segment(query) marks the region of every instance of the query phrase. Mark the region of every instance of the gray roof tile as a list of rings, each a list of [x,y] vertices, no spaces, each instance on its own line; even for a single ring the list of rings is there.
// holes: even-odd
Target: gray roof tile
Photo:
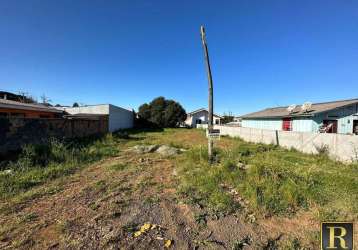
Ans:
[[[344,100],[328,102],[320,103],[313,103],[311,107],[308,111],[304,112],[301,109],[301,105],[297,105],[295,109],[291,112],[287,111],[288,106],[281,107],[269,108],[259,111],[251,113],[241,116],[241,117],[245,119],[256,118],[271,118],[294,117],[308,117],[316,115],[316,114],[332,110],[349,105],[358,103],[358,98],[356,99]]]

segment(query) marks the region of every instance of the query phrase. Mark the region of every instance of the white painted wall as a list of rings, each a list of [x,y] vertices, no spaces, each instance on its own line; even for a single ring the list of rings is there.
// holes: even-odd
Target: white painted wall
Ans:
[[[263,129],[272,130],[277,130],[282,131],[282,121],[281,117],[276,119],[243,119],[242,122],[242,127],[251,128]],[[292,131],[305,132],[310,132],[315,131],[314,128],[314,123],[312,119],[306,118],[292,118]]]
[[[259,120],[251,119],[243,119],[242,122],[242,127],[252,128],[263,129],[278,130],[282,130],[282,120],[280,119],[257,119]]]
[[[290,148],[294,148],[305,153],[311,153],[315,154],[318,153],[317,148],[324,146],[328,146],[330,156],[334,159],[345,162],[358,161],[358,136],[356,135],[335,134],[321,133],[302,132],[282,131],[278,131],[253,128],[235,127],[226,126],[220,125],[222,126],[214,126],[215,129],[220,129],[220,134],[235,137],[239,137],[246,141],[257,143],[276,144],[278,139],[280,146],[290,149]]]
[[[312,119],[298,118],[294,118],[292,121],[292,131],[303,132],[312,132],[313,130],[313,123]]]
[[[185,123],[186,124],[189,126],[194,127],[196,127],[196,120],[201,120],[201,124],[207,124],[208,122],[208,111],[204,110],[195,113],[191,115],[188,115],[186,120]],[[220,123],[220,117],[218,117],[214,115],[213,123],[216,124],[217,121],[219,125]]]
[[[65,111],[71,114],[103,114],[109,116],[109,126],[108,130],[111,132],[121,129],[132,128],[134,121],[134,115],[132,111],[116,106],[109,104],[104,104],[100,105],[95,105],[76,107],[65,108]]]
[[[109,105],[109,131],[112,132],[117,130],[120,129],[132,128],[134,124],[134,116],[133,112],[123,108],[117,106],[111,105]]]

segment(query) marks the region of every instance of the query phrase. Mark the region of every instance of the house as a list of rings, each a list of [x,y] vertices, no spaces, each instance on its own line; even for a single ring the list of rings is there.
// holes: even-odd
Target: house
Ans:
[[[71,115],[75,115],[79,116],[79,114],[87,117],[91,115],[108,115],[108,129],[111,133],[117,130],[122,129],[132,128],[134,124],[134,114],[131,110],[120,107],[110,104],[101,104],[99,105],[89,105],[77,107],[59,107],[58,109],[64,110],[67,113]],[[76,116],[71,116],[74,117]]]
[[[241,127],[242,120],[241,117],[235,117],[232,119],[234,120],[225,124],[226,126],[230,126]]]
[[[186,125],[192,127],[196,127],[197,124],[206,124],[208,123],[208,119],[209,113],[207,109],[203,108],[196,110],[187,114],[187,119],[186,117],[185,123]],[[224,117],[214,114],[213,117],[213,124],[220,124],[220,120]]]
[[[242,120],[242,127],[275,130],[309,132],[322,132],[329,133],[352,134],[358,134],[358,99],[352,99],[348,100],[343,100],[311,104],[310,102],[299,106],[293,105],[282,107],[269,108],[256,112],[241,116]]]
[[[33,103],[35,102],[33,98],[30,96],[17,94],[5,91],[0,91],[0,99],[2,99],[16,101],[24,103]]]
[[[33,103],[24,103],[16,101],[5,99],[0,99],[0,117],[11,117],[34,118],[55,118],[62,117],[62,115],[63,111],[56,109],[52,107],[41,104]]]

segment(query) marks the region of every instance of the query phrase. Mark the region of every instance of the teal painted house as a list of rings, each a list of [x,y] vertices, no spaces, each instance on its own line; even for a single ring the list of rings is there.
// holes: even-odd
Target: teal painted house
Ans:
[[[358,134],[358,99],[351,99],[321,103],[306,103],[302,105],[293,105],[282,107],[269,108],[242,116],[242,127],[275,130],[306,132],[334,133],[347,134]]]

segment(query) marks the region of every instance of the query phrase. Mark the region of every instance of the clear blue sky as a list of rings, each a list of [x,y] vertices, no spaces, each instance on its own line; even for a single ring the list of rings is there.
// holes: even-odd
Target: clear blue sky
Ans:
[[[71,104],[75,101],[86,104],[109,103],[137,109],[139,105],[159,95],[179,101],[187,111],[207,106],[207,82],[199,31],[200,24],[205,24],[214,80],[215,109],[217,113],[230,112],[242,114],[271,106],[297,104],[307,101],[316,102],[358,97],[358,0],[275,0],[215,1],[183,0],[177,1],[127,0],[107,1],[83,0],[40,1],[34,0],[0,0],[0,90],[25,91],[38,97],[45,93],[54,103]]]

